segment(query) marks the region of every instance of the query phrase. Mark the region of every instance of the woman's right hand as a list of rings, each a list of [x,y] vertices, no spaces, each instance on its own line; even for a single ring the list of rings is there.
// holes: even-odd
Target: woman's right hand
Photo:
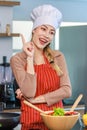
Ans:
[[[34,47],[33,42],[25,42],[25,39],[23,35],[22,34],[20,35],[22,40],[23,45],[23,49],[25,53],[26,53],[28,57],[33,58],[34,54]]]

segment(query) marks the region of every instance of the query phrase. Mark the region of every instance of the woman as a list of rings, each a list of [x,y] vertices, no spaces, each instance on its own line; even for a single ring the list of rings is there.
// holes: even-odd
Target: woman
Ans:
[[[21,36],[23,44],[23,51],[19,53],[12,57],[10,62],[14,75],[19,86],[19,89],[15,92],[17,93],[17,97],[21,100],[21,122],[22,126],[21,130],[39,130],[39,129],[43,130],[47,130],[47,129],[44,125],[38,112],[30,107],[23,103],[23,100],[26,99],[33,104],[45,111],[49,110],[53,110],[54,107],[63,107],[63,105],[62,100],[71,96],[71,86],[69,78],[65,60],[63,54],[59,51],[52,50],[49,46],[53,39],[55,35],[56,30],[59,26],[61,22],[62,16],[61,12],[57,9],[54,7],[50,5],[43,5],[34,9],[31,14],[31,17],[33,21],[32,37],[31,41],[26,43],[25,39],[24,38],[22,34]]]

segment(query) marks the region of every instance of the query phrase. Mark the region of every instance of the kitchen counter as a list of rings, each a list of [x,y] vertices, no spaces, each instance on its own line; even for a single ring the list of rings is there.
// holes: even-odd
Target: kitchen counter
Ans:
[[[80,124],[78,120],[76,124],[71,130],[87,130],[87,129],[84,128],[80,126]],[[18,126],[13,129],[14,130],[21,130],[21,125],[19,124]]]
[[[81,115],[83,115],[85,111],[85,105],[79,105],[75,108],[75,112],[76,111],[80,112]],[[21,112],[20,109],[4,109],[4,112],[15,112],[20,113]],[[63,107],[65,108],[64,109],[68,111],[69,109],[70,111],[71,105],[67,105]]]
[[[5,109],[2,111],[7,112],[12,112],[21,113],[20,109]]]

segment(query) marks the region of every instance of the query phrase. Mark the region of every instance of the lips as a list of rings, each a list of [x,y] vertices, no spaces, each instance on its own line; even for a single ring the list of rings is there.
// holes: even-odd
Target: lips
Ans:
[[[49,42],[48,41],[48,40],[41,38],[39,38],[40,43],[43,45]]]

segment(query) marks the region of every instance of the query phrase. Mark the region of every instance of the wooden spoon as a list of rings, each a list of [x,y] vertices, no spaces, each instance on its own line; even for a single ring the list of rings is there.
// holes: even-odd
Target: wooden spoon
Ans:
[[[83,96],[81,93],[75,101],[70,110],[70,112],[73,111],[74,111],[74,110],[77,106],[81,100]]]
[[[34,105],[29,102],[30,101],[24,100],[23,102],[27,105],[31,107],[41,113],[47,114],[47,113]]]

